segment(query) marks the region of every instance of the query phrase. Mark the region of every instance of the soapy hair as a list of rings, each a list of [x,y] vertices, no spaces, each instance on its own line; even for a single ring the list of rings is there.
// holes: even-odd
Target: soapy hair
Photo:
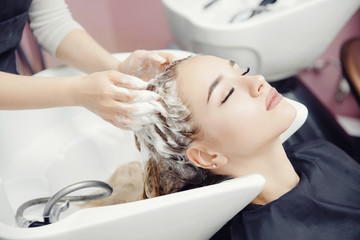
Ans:
[[[145,169],[144,198],[154,197],[184,190],[210,184],[217,179],[209,171],[194,165],[186,158],[186,151],[192,142],[200,136],[200,128],[193,122],[190,110],[185,105],[178,94],[176,82],[177,74],[177,66],[190,57],[173,62],[167,67],[164,72],[149,82],[148,89],[160,95],[159,103],[161,106],[160,110],[150,116],[152,121],[141,129],[135,132],[136,141],[143,158],[146,162]]]

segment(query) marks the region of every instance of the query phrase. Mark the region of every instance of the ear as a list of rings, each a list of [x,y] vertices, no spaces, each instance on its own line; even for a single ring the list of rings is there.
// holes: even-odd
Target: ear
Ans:
[[[202,168],[207,169],[213,169],[221,167],[227,164],[228,160],[223,154],[217,152],[213,152],[206,149],[205,147],[197,145],[193,145],[187,149],[186,154],[187,158],[195,165]]]

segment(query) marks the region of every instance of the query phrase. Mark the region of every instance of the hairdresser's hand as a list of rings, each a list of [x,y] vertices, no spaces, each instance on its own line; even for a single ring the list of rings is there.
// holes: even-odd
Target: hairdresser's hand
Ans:
[[[171,61],[175,58],[173,54],[162,52],[156,51],[136,50],[127,58],[120,64],[119,70],[124,73],[135,76],[144,80],[147,81],[153,78],[158,74],[164,71],[165,67],[170,64]]]
[[[85,107],[107,121],[120,128],[136,130],[147,123],[149,119],[147,115],[151,112],[155,110],[154,105],[158,104],[156,100],[158,99],[158,95],[150,91],[145,90],[148,84],[148,83],[138,78],[115,71],[107,71],[103,72],[99,72],[80,77],[78,86],[79,92],[77,95],[77,100],[80,105]]]

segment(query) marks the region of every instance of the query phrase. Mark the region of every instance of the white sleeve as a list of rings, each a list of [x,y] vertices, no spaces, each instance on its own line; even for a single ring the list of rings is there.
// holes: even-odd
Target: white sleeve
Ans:
[[[29,10],[30,26],[32,30],[35,37],[40,45],[48,52],[54,56],[57,48],[65,36],[71,31],[75,29],[83,29],[83,27],[73,19],[67,5],[64,0],[33,0]]]

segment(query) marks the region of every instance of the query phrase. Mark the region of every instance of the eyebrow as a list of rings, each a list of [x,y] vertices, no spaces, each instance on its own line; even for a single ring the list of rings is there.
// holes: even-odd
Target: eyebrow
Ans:
[[[223,76],[221,73],[213,82],[210,86],[209,88],[207,102],[208,103],[212,93],[215,88],[219,83],[222,80]]]
[[[210,86],[209,88],[207,102],[208,103],[212,93],[215,88],[219,83],[222,80],[223,76],[221,73],[213,82]],[[236,63],[232,60],[229,60],[229,63],[232,68],[235,64]]]

